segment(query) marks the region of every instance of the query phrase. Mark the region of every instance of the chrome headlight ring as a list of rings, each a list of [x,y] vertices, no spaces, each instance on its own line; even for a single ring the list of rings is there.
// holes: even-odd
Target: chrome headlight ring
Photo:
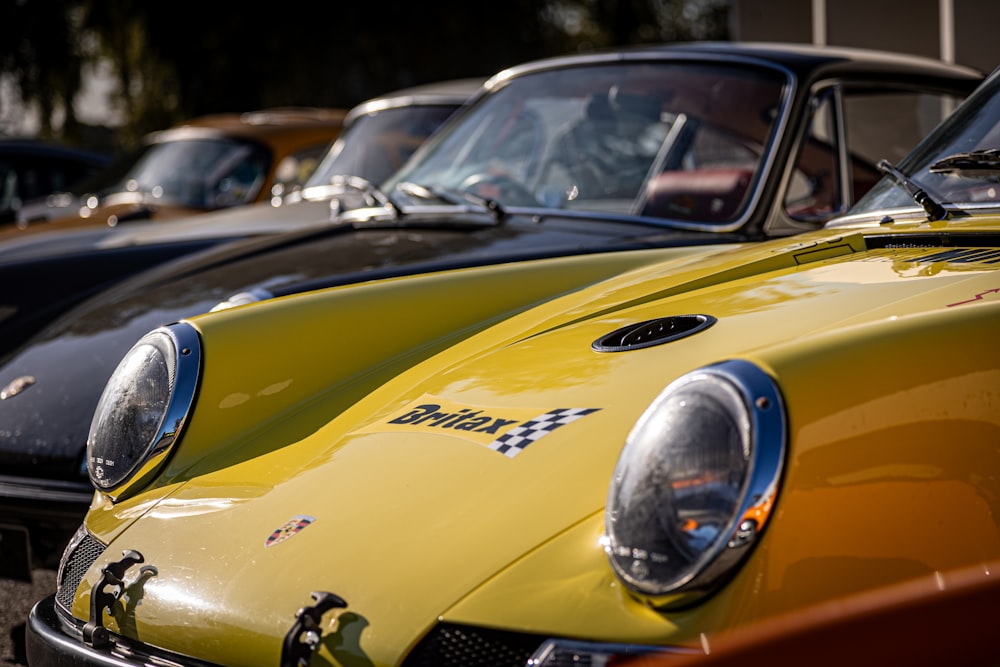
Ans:
[[[106,386],[96,409],[88,435],[86,460],[89,476],[96,488],[115,499],[139,487],[162,465],[180,434],[193,404],[201,368],[201,349],[199,336],[191,325],[181,322],[153,330],[141,338],[122,359]]]
[[[767,521],[776,497],[785,455],[787,434],[784,406],[777,385],[762,369],[747,361],[731,360],[690,372],[668,385],[646,410],[632,430],[621,453],[610,484],[606,509],[604,546],[612,568],[626,587],[655,607],[674,607],[688,604],[712,592],[746,556]]]

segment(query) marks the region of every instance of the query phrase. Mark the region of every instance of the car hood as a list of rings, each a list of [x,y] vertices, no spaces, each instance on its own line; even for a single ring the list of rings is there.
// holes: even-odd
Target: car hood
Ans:
[[[111,204],[103,204],[97,208],[89,211],[85,218],[75,211],[69,212],[64,216],[31,222],[24,225],[13,225],[0,230],[0,242],[18,242],[36,234],[47,234],[53,232],[112,228],[120,224],[127,224],[132,222],[156,220],[160,223],[180,218],[202,214],[203,210],[168,204],[151,205],[143,203],[141,195],[134,193],[122,193],[123,201]]]
[[[194,318],[217,373],[203,384],[194,422],[168,466],[163,486],[91,512],[87,526],[110,547],[85,578],[84,592],[95,583],[99,566],[131,548],[143,554],[149,567],[134,591],[141,599],[116,629],[149,643],[223,664],[273,663],[295,614],[313,591],[330,591],[348,602],[337,631],[322,646],[335,659],[364,656],[376,664],[394,664],[439,620],[588,639],[668,643],[717,625],[726,614],[763,615],[755,589],[766,566],[741,573],[735,591],[700,608],[663,614],[624,595],[604,559],[600,536],[607,485],[627,432],[667,383],[689,370],[727,358],[748,357],[791,383],[814,358],[811,342],[868,327],[894,332],[918,312],[948,309],[985,291],[1000,265],[949,249],[874,244],[856,233],[776,244],[770,243],[647,266],[569,293],[483,329],[417,364],[410,364],[344,409],[326,408],[327,422],[268,454],[247,455],[220,423],[257,420],[274,398],[317,372],[330,384],[350,387],[349,361],[371,337],[351,332],[385,321],[383,315],[359,316],[349,290],[331,290],[310,303],[295,300]],[[596,353],[591,344],[624,325],[693,312],[718,318],[713,327],[669,343],[618,353]],[[284,383],[257,390],[238,368],[248,349],[276,349],[301,343],[307,351],[287,351],[249,374],[263,384],[280,367]],[[770,559],[814,557],[791,530],[772,530],[765,552]],[[551,425],[516,452],[498,445],[513,429],[541,419]],[[798,473],[785,494],[838,486],[838,481]],[[983,543],[981,529],[930,548],[953,554]],[[432,294],[418,304],[428,319],[446,316],[439,284],[426,283]],[[244,439],[279,439],[281,424],[257,423]],[[393,285],[366,292],[365,308],[374,313]],[[317,346],[302,325],[335,335],[336,345]],[[77,595],[76,616],[86,618],[87,595]],[[263,324],[282,313],[287,332]],[[225,648],[216,638],[231,635],[241,638]],[[209,448],[227,440],[233,445],[209,455]],[[233,368],[233,377],[220,378],[219,368]],[[572,417],[552,428],[556,414]],[[987,303],[995,323],[1000,310]],[[406,326],[392,331],[405,340]]]
[[[302,200],[275,206],[268,201],[170,220],[168,225],[155,222],[139,222],[120,226],[100,240],[99,247],[112,248],[141,244],[194,239],[239,237],[293,231],[301,228],[330,224],[331,212],[329,200]]]
[[[244,237],[293,231],[305,228],[329,225],[331,217],[330,200],[300,200],[278,206],[265,202],[171,218],[166,225],[163,220],[140,220],[123,222],[115,226],[83,221],[71,223],[64,221],[35,223],[23,229],[12,227],[1,237],[0,254],[5,260],[97,250],[118,249],[134,246],[195,240],[224,239],[239,239]]]
[[[231,243],[154,268],[74,308],[7,356],[0,367],[0,388],[27,379],[31,382],[20,394],[0,402],[0,465],[8,473],[81,480],[82,454],[92,414],[108,377],[132,344],[152,328],[208,311],[234,295],[262,290],[274,294],[300,291],[329,283],[361,281],[392,273],[429,271],[456,264],[502,262],[548,254],[559,255],[727,240],[693,232],[659,231],[642,226],[625,226],[615,235],[600,227],[578,222],[574,224],[453,225],[413,227],[340,227],[308,230]]]

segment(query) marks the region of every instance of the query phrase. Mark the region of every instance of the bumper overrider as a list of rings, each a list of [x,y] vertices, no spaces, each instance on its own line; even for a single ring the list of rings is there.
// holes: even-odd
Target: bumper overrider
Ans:
[[[30,667],[137,667],[151,665],[185,665],[193,667],[222,667],[217,664],[165,650],[109,631],[104,625],[109,613],[130,603],[125,591],[125,575],[143,577],[145,569],[156,570],[149,566],[142,566],[142,555],[133,551],[124,552],[122,559],[103,568],[103,576],[91,592],[91,617],[86,622],[72,616],[69,609],[85,573],[104,551],[105,546],[81,528],[67,547],[60,565],[56,593],[37,602],[29,614],[26,631],[26,648]],[[443,623],[439,623],[419,642],[402,662],[403,667],[463,667],[469,664],[486,664],[501,667],[553,667],[597,660],[596,664],[631,656],[667,653],[692,654],[691,648],[584,642],[541,635]],[[311,664],[313,654],[324,637],[318,625],[324,609],[341,605],[341,600],[324,600],[314,594],[317,604],[300,610],[289,618],[289,630],[283,641],[280,667],[300,667]]]
[[[151,664],[205,666],[210,664],[189,657],[170,654],[145,645],[129,642],[119,636],[110,637],[108,646],[98,649],[83,642],[83,624],[60,611],[54,595],[40,600],[30,612],[27,624],[26,639],[28,663],[33,666],[37,665],[125,667],[132,667]]]

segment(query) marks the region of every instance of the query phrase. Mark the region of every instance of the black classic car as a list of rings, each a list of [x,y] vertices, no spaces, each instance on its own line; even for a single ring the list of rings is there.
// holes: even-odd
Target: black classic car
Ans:
[[[148,330],[191,315],[331,285],[472,266],[600,252],[660,249],[669,254],[695,245],[750,242],[812,230],[846,210],[880,178],[879,160],[899,160],[984,78],[980,72],[935,61],[869,51],[791,46],[710,43],[641,48],[550,59],[501,71],[398,171],[379,187],[362,179],[342,179],[337,186],[358,196],[327,224],[220,245],[147,270],[79,304],[20,345],[5,348],[0,367],[0,556],[6,576],[30,574],[27,544],[36,564],[52,564],[89,504],[92,490],[85,471],[84,452],[91,419],[105,383],[129,347]]]
[[[330,224],[332,200],[346,192],[341,182],[347,177],[378,183],[389,177],[433,131],[480,89],[483,79],[467,79],[434,83],[394,91],[366,101],[352,108],[345,118],[343,131],[330,146],[303,186],[273,194],[267,201],[174,219],[167,223],[146,220],[75,230],[62,229],[0,240],[0,350],[8,350],[66,308],[122,279],[160,263],[234,239],[288,231],[302,227]]]
[[[352,108],[345,118],[343,131],[302,186],[273,195],[269,201],[232,210],[204,214],[172,222],[169,226],[141,223],[119,227],[94,241],[95,248],[107,249],[143,246],[172,241],[227,240],[236,237],[295,230],[304,227],[327,224],[344,207],[363,200],[353,183],[381,184],[400,168],[423,142],[481,89],[484,79],[472,78],[436,82],[394,91],[366,101]]]

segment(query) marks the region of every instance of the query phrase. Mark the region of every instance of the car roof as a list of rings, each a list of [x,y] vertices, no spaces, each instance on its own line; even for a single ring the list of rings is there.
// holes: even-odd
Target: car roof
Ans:
[[[947,80],[964,79],[977,84],[984,78],[984,73],[974,68],[927,57],[859,48],[771,42],[694,42],[648,45],[597,51],[591,53],[542,59],[516,66],[495,75],[486,85],[491,87],[502,80],[529,72],[575,65],[594,64],[628,60],[657,60],[677,58],[738,59],[785,68],[797,76],[856,72],[871,69],[896,76],[939,77]]]
[[[240,113],[219,113],[192,118],[179,125],[147,135],[147,142],[153,143],[187,137],[212,136],[233,136],[260,139],[290,135],[296,135],[310,129],[324,130],[342,128],[348,111],[343,109],[303,107],[281,107]]]
[[[462,105],[478,92],[486,81],[486,77],[476,78],[456,79],[437,82],[400,89],[361,102],[350,110],[344,124],[349,125],[357,117],[386,109],[410,106],[433,105]]]
[[[97,165],[102,165],[110,162],[110,156],[102,153],[39,139],[23,137],[19,138],[0,139],[0,155],[11,155],[70,158]]]

